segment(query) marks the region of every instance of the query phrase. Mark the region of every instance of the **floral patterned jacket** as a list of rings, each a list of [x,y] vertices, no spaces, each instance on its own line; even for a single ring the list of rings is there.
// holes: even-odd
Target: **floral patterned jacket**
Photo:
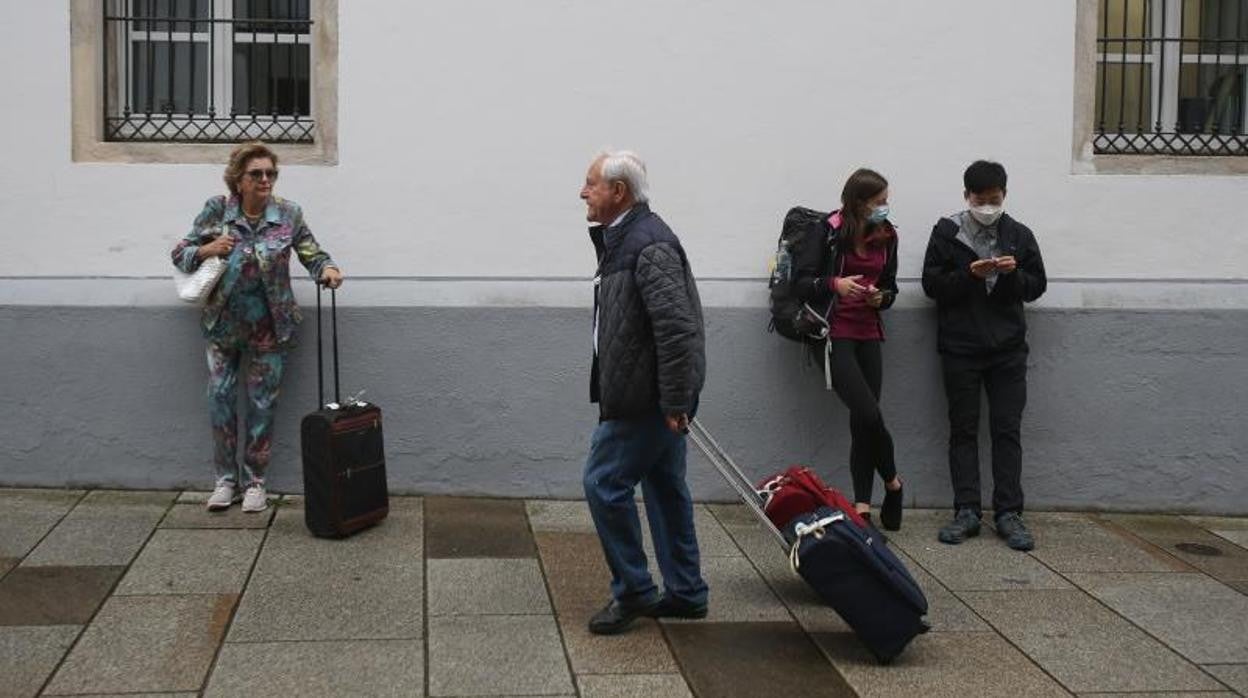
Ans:
[[[292,336],[301,316],[291,288],[289,262],[292,248],[314,280],[318,280],[326,267],[337,267],[327,252],[323,251],[306,224],[300,206],[295,202],[271,196],[264,218],[254,236],[247,235],[247,226],[238,196],[217,196],[208,200],[195,220],[191,231],[176,245],[171,254],[174,265],[187,274],[194,272],[201,263],[195,258],[198,248],[222,233],[234,235],[238,241],[227,260],[227,269],[203,309],[202,322],[205,335],[210,335],[234,286],[246,255],[255,254],[278,341],[285,344]]]

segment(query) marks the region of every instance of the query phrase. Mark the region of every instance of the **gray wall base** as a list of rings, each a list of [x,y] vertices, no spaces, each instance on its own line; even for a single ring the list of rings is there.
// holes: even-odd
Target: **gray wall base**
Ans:
[[[1248,436],[1242,407],[1248,390],[1248,311],[1176,311],[1044,310],[1032,312],[1029,400],[1024,422],[1024,490],[1033,509],[1156,510],[1248,514]],[[579,308],[350,308],[340,310],[343,392],[367,388],[367,398],[383,407],[390,482],[394,492],[568,498],[581,497],[580,470],[597,414],[588,401],[589,313]],[[3,399],[0,403],[0,486],[209,489],[211,482],[211,446],[204,390],[206,367],[195,311],[184,308],[2,307]],[[847,411],[824,387],[819,369],[804,366],[797,346],[765,333],[766,313],[760,310],[708,308],[709,383],[703,398],[702,419],[747,471],[760,476],[793,463],[811,464],[836,487],[849,490]],[[931,309],[896,309],[889,312],[883,410],[893,435],[910,505],[949,507],[945,410]],[[270,484],[277,491],[301,490],[298,420],[316,405],[315,327],[309,320],[291,360],[280,400]],[[698,499],[729,500],[733,494],[700,456],[690,461],[689,480]],[[992,499],[985,410],[982,453],[985,504]]]

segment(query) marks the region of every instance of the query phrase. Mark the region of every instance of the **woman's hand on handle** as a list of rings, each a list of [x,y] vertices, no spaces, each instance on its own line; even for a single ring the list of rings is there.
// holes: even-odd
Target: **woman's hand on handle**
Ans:
[[[320,283],[331,289],[337,289],[342,285],[344,277],[338,268],[330,266],[325,268],[321,274]]]

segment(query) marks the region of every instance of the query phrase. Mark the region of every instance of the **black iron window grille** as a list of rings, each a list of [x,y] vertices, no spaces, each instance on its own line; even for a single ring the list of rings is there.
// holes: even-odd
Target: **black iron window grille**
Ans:
[[[1189,156],[1248,156],[1248,99],[1248,0],[1100,0],[1099,18],[1094,149],[1096,153]]]
[[[293,143],[313,143],[315,121],[311,112],[311,37],[310,0],[106,0],[104,4],[104,140],[123,141],[226,143],[254,140]]]

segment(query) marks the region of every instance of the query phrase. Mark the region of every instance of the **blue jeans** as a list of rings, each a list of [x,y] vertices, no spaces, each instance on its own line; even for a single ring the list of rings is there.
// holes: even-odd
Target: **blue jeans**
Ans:
[[[640,522],[634,498],[636,484],[641,484],[656,557],[667,594],[675,600],[695,605],[706,604],[708,591],[700,573],[699,553],[694,526],[692,502],[685,480],[686,464],[686,438],[669,430],[663,417],[657,411],[653,416],[634,420],[610,420],[601,422],[594,432],[583,481],[588,504],[612,575],[611,592],[621,603],[644,604],[657,598],[656,587],[649,572],[643,546]]]

